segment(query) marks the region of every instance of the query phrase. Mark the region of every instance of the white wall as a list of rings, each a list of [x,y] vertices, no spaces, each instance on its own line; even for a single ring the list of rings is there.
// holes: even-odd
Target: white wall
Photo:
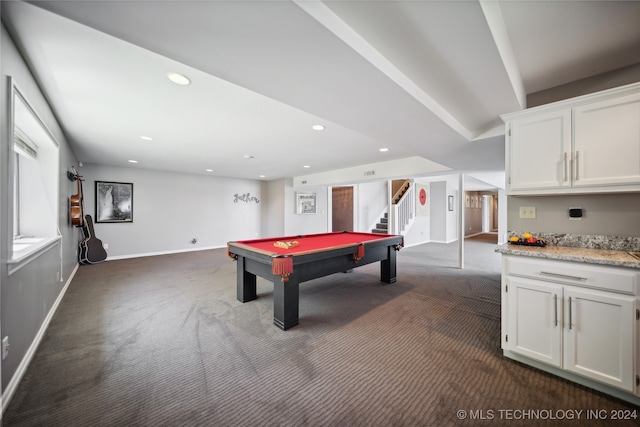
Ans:
[[[296,188],[292,187],[293,179],[287,179],[285,189],[285,202],[283,206],[285,218],[285,236],[324,233],[329,231],[330,218],[330,212],[328,199],[329,189],[323,186],[315,187]],[[312,193],[316,193],[316,214],[296,214],[296,192]]]
[[[428,243],[431,239],[431,227],[432,217],[431,213],[432,205],[434,202],[434,194],[431,188],[431,182],[425,179],[417,178],[413,180],[416,187],[416,214],[414,222],[406,232],[404,239],[405,247]],[[423,208],[420,204],[418,187],[419,185],[424,186],[427,193],[427,201]],[[436,208],[439,203],[436,199]]]
[[[262,184],[263,192],[262,208],[261,229],[262,230],[261,237],[285,236],[285,214],[283,208],[285,204],[285,180],[270,181]]]
[[[430,183],[431,193],[431,215],[430,232],[431,240],[438,242],[447,242],[447,225],[448,221],[447,216],[446,206],[444,202],[447,196],[447,190],[446,181],[440,181]]]
[[[77,266],[76,250],[80,231],[71,225],[69,217],[69,196],[75,193],[76,184],[66,178],[66,173],[77,161],[66,140],[63,132],[46,100],[3,24],[0,29],[0,77],[0,172],[0,254],[0,296],[2,303],[0,336],[9,337],[11,348],[6,358],[1,361],[3,408],[8,403],[46,327]],[[13,202],[11,197],[9,177],[10,164],[8,154],[13,143],[10,120],[11,90],[8,77],[13,78],[31,106],[59,144],[59,175],[53,180],[58,184],[57,215],[57,224],[61,237],[60,241],[34,258],[15,273],[9,275],[7,261],[13,234],[11,223]]]
[[[354,192],[359,203],[354,203],[354,209],[356,212],[356,220],[354,223],[354,231],[365,232],[371,232],[372,226],[379,222],[382,214],[386,211],[388,204],[388,185],[386,181],[371,182],[358,184],[354,186]]]
[[[203,249],[225,247],[228,241],[254,239],[261,236],[261,220],[262,186],[260,181],[174,173],[147,170],[136,167],[119,167],[91,164],[86,164],[78,171],[84,178],[85,213],[91,214],[95,223],[95,181],[124,182],[133,183],[133,223],[96,223],[95,230],[97,238],[108,245],[108,259]],[[239,201],[235,196],[247,194],[259,201]],[[194,238],[198,240],[196,244],[190,243]]]
[[[431,182],[431,222],[430,226],[431,234],[431,241],[443,243],[449,243],[458,239],[458,196],[459,192],[458,187],[459,183],[459,179],[457,175],[449,175],[442,177],[443,181]],[[453,211],[448,211],[448,197],[453,195],[454,199]]]

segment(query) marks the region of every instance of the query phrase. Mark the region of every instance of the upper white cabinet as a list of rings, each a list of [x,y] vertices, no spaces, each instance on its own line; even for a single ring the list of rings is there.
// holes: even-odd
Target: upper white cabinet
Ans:
[[[512,193],[516,191],[527,191],[545,189],[568,189],[571,185],[569,174],[571,143],[571,109],[547,112],[528,117],[518,118],[507,124],[507,165],[508,171],[507,188]]]
[[[506,124],[506,149],[507,193],[511,195],[580,193],[597,193],[640,191],[640,82],[618,88],[501,116]]]
[[[581,187],[636,184],[640,183],[640,92],[630,95],[618,97],[574,108],[573,113],[574,134],[573,145],[573,187]]]

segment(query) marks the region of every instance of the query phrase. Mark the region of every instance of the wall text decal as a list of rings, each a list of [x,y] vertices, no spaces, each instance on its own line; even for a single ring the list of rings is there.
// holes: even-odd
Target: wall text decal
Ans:
[[[251,202],[260,203],[259,199],[255,196],[251,196],[249,192],[244,194],[235,194],[234,197],[234,203],[236,203],[240,201],[247,203]]]

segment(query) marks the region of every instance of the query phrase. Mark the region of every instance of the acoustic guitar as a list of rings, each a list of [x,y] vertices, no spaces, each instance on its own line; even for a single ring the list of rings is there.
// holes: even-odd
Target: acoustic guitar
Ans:
[[[77,184],[77,193],[71,196],[70,197],[70,210],[71,222],[73,226],[79,227],[83,227],[83,202],[82,181],[75,168],[72,168],[72,174],[69,174],[69,178],[75,180]]]
[[[80,247],[79,260],[81,264],[95,264],[103,261],[107,258],[107,254],[104,248],[102,241],[95,236],[92,218],[89,214],[85,215],[83,229],[84,238],[80,243]]]

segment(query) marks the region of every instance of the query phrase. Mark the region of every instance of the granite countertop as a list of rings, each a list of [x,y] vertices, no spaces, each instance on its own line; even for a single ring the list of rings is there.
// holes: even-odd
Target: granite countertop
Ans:
[[[551,259],[569,261],[633,268],[640,269],[640,260],[629,254],[629,251],[621,250],[599,249],[580,247],[558,246],[547,245],[546,247],[540,247],[507,244],[497,246],[496,252],[508,255],[516,255]]]

